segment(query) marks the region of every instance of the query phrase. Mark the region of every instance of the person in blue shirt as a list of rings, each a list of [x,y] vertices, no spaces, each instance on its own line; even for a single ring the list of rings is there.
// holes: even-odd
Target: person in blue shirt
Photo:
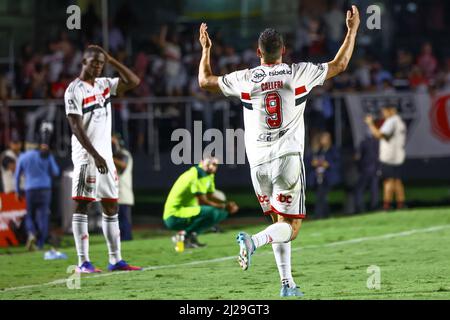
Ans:
[[[15,172],[16,188],[16,192],[20,201],[25,195],[27,211],[24,221],[28,236],[27,246],[28,250],[35,250],[35,243],[39,249],[42,249],[46,240],[48,235],[50,207],[51,201],[52,178],[60,174],[60,170],[54,158],[50,153],[49,145],[45,143],[40,143],[39,149],[28,150],[20,155],[18,161]],[[22,175],[25,177],[25,190],[21,190],[19,181]]]

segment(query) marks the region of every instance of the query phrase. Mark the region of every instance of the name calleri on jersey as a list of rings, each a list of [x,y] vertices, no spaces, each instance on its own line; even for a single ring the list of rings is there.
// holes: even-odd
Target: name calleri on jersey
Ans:
[[[303,155],[305,130],[303,115],[308,94],[316,85],[322,85],[325,80],[328,69],[328,64],[299,63],[289,65],[283,63],[274,65],[262,65],[253,69],[241,70],[219,77],[219,86],[224,95],[239,98],[244,108],[244,117],[246,152],[251,167],[267,162],[290,153],[299,153]]]

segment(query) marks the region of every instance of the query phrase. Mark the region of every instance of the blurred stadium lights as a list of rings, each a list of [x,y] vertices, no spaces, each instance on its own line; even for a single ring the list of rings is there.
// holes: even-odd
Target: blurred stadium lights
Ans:
[[[107,51],[109,51],[109,25],[108,0],[101,0],[101,8],[102,30],[102,42],[103,40],[102,47]],[[105,69],[105,74],[109,76],[113,75],[113,70],[109,64],[106,64]]]
[[[109,37],[108,18],[108,0],[102,0],[102,26],[103,44],[103,48],[107,51],[109,51]]]
[[[417,10],[417,4],[413,2],[411,2],[407,4],[407,7],[406,7],[409,12],[415,13]]]

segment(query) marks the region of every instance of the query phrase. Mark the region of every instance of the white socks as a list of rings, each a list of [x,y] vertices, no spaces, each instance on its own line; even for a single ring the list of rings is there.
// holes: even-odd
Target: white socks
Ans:
[[[290,241],[286,243],[272,243],[272,246],[276,262],[280,276],[281,281],[283,285],[286,284],[291,288],[296,286],[292,276],[291,269],[291,243]]]
[[[121,255],[120,230],[119,228],[118,213],[113,216],[108,216],[102,213],[102,223],[103,233],[107,243],[109,254],[109,264],[115,264],[121,260],[122,260]]]
[[[290,241],[293,232],[292,228],[288,223],[282,222],[278,222],[271,225],[264,230],[256,234],[251,237],[254,243],[256,248],[260,247],[269,243],[281,243]]]
[[[89,244],[88,221],[88,215],[75,213],[72,219],[72,228],[79,262],[79,266],[86,261],[90,261],[89,256]]]
[[[280,276],[282,284],[286,284],[290,287],[295,287],[296,285],[293,279],[291,271],[291,242],[290,242],[293,231],[291,225],[285,222],[278,222],[271,225],[264,230],[256,234],[251,237],[256,248],[260,247],[271,242],[276,262]]]
[[[118,218],[118,214],[110,216],[103,214],[102,217],[102,223],[103,233],[107,243],[109,255],[109,263],[114,264],[122,260],[121,256],[120,233]],[[88,215],[75,213],[72,219],[72,228],[78,257],[79,267],[86,261],[90,261],[89,256],[89,244],[88,221]]]

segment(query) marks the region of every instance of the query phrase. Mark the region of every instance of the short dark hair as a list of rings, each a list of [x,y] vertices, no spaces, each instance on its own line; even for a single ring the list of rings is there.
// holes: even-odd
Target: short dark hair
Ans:
[[[281,53],[281,49],[282,49],[284,45],[284,41],[282,36],[279,32],[272,28],[266,28],[260,35],[258,41],[258,45],[264,56],[265,60],[272,62],[276,60],[280,57]]]
[[[99,49],[95,47],[89,47],[85,49],[84,54],[84,55],[88,55],[98,53],[96,54],[100,53],[103,54],[103,52]]]

